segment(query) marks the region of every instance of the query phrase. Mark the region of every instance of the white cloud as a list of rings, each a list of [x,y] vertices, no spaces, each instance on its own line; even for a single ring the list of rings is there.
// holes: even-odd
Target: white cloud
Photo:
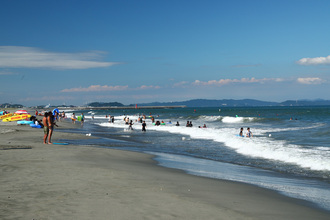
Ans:
[[[188,84],[190,83],[187,81],[182,81],[177,83],[176,83],[172,86],[175,87],[183,87]]]
[[[220,86],[233,83],[263,83],[271,81],[280,82],[285,80],[281,78],[269,78],[257,79],[253,77],[251,78],[233,79],[228,79],[212,80],[204,82],[205,81],[196,80],[192,83],[193,85],[200,86]]]
[[[83,69],[94,68],[107,67],[120,63],[112,62],[103,62],[99,61],[99,60],[105,52],[97,51],[93,51],[81,53],[61,53],[44,51],[38,48],[29,47],[11,46],[0,46],[0,68],[40,68],[63,69]]]
[[[86,88],[82,88],[82,87],[77,88],[65,89],[61,90],[61,92],[92,92],[109,91],[119,91],[128,89],[128,86],[113,86],[103,85],[105,86],[97,85],[92,85]]]
[[[297,78],[297,82],[303,84],[320,84],[324,82],[325,81],[320,78]]]
[[[133,90],[138,90],[155,89],[159,89],[162,87],[158,86],[149,85],[151,86],[149,86],[143,85],[134,89],[130,89],[128,86],[128,85],[123,86],[119,86],[99,85],[92,85],[86,88],[81,87],[77,88],[64,89],[59,92],[95,92],[110,91],[114,91]]]
[[[326,57],[304,58],[303,58],[297,61],[298,64],[303,65],[320,65],[324,64],[329,65],[330,63],[330,55]]]
[[[138,89],[142,89],[140,90],[149,89],[160,89],[160,86],[155,86],[151,85],[149,86],[143,85],[137,88]]]

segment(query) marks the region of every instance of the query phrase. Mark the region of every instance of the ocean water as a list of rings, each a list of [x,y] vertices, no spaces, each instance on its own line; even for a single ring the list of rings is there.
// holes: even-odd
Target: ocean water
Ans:
[[[155,155],[155,159],[163,166],[181,169],[190,174],[242,182],[252,184],[277,191],[288,196],[304,200],[311,204],[330,211],[330,106],[323,107],[251,107],[191,108],[159,109],[118,109],[83,111],[75,111],[76,116],[83,112],[86,118],[83,128],[78,131],[100,138],[96,140],[80,140],[78,144],[145,152]],[[247,133],[247,126],[251,129],[253,137],[249,138],[238,136],[241,126]],[[142,125],[136,120],[144,115],[147,126],[147,132],[141,132]],[[133,130],[129,130],[124,121],[125,116],[133,121]],[[152,124],[151,116],[157,121],[164,122],[164,125],[156,126]],[[114,123],[110,123],[106,115],[114,116]],[[192,122],[193,127],[186,127],[187,120]],[[73,111],[65,110],[68,118]],[[178,121],[181,126],[175,126]],[[202,128],[205,123],[206,128]]]

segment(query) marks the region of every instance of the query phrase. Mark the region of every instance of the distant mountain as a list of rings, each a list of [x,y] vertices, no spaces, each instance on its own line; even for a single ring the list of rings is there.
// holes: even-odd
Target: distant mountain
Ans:
[[[194,99],[194,100],[175,102],[163,102],[141,103],[136,105],[141,106],[181,106],[183,105],[187,107],[239,107],[256,106],[254,107],[263,106],[319,106],[330,105],[330,100],[324,100],[320,99],[314,100],[290,100],[283,102],[272,102],[249,99],[236,100],[232,99],[215,100],[201,99]]]
[[[23,105],[19,104],[15,104],[3,103],[5,104],[0,104],[0,108],[23,108]]]
[[[238,100],[229,99],[217,100],[199,99],[195,99],[193,100],[177,102],[166,102],[160,103],[161,102],[146,103],[142,103],[137,105],[144,106],[178,106],[183,105],[189,107],[221,107],[228,106],[233,107],[233,106],[237,107],[250,106],[271,106],[278,105],[278,103],[274,102],[269,102],[250,99]]]
[[[318,100],[288,100],[284,102],[279,103],[280,106],[321,106],[330,105],[330,100],[316,99]]]
[[[289,100],[282,102],[272,102],[249,99],[236,100],[232,99],[213,100],[205,99],[193,99],[193,100],[173,102],[163,102],[141,103],[137,103],[138,106],[175,106],[198,107],[251,107],[256,106],[254,107],[263,106],[330,106],[330,100],[317,99],[313,100]],[[92,107],[125,107],[125,105],[121,103],[117,102],[93,102],[86,105]],[[0,104],[0,108],[23,108],[23,105],[17,104],[3,103],[5,104]],[[68,106],[62,105],[55,107],[75,107],[71,105]],[[128,106],[134,106],[137,104],[132,104]],[[37,106],[42,108],[45,106]]]
[[[116,102],[109,102],[107,103],[103,102],[95,102],[87,104],[87,106],[94,107],[111,107],[115,106],[119,107],[124,106],[122,103]]]

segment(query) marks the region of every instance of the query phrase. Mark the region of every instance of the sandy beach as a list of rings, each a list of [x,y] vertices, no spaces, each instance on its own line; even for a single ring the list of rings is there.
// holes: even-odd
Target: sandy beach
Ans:
[[[4,122],[0,121],[0,219],[136,219],[320,219],[330,219],[330,213],[310,206],[302,201],[286,197],[272,191],[245,184],[212,179],[189,175],[181,171],[158,166],[151,155],[133,152],[87,146],[63,145],[47,145],[42,143],[43,129],[34,129],[29,126],[19,126],[14,122]],[[95,138],[73,133],[61,132],[61,129],[80,129],[79,125],[74,125],[69,122],[58,122],[59,127],[54,130],[53,140],[70,139]]]

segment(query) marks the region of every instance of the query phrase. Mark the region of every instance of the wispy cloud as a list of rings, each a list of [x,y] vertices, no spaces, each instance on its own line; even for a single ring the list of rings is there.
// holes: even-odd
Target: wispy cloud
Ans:
[[[154,89],[158,89],[162,88],[160,86],[156,86],[150,85],[151,86],[143,85],[142,86],[135,88],[129,88],[129,86],[127,85],[123,86],[117,85],[118,86],[100,85],[92,85],[86,88],[81,87],[77,88],[74,88],[64,89],[59,92],[94,92],[111,91],[115,91],[134,90],[141,90]]]
[[[94,51],[78,53],[67,53],[51,52],[42,50],[38,48],[29,47],[11,46],[0,46],[0,68],[39,68],[62,69],[79,69],[98,68],[107,67],[120,63],[114,62],[103,62],[99,60],[104,56],[105,53],[100,51]]]
[[[189,84],[189,82],[187,81],[180,81],[182,82],[174,83],[173,87],[183,87]]]
[[[150,85],[151,86],[143,85],[137,88],[138,89],[144,90],[147,89],[160,89],[161,87],[160,86],[156,86]]]
[[[198,86],[202,87],[207,86],[214,87],[218,87],[230,84],[240,84],[238,83],[247,84],[262,84],[269,83],[274,82],[272,83],[289,82],[297,82],[301,84],[320,84],[325,82],[325,80],[318,78],[299,78],[295,79],[275,78],[265,78],[259,79],[252,77],[253,78],[230,79],[225,79],[204,81],[196,80],[193,82],[184,81],[172,84],[172,88],[190,88],[193,86]],[[151,90],[155,90],[162,89],[162,87],[155,85],[144,85],[137,87],[132,88],[127,85],[123,86],[119,85],[114,86],[108,85],[92,85],[88,87],[67,88],[60,91],[60,92],[65,93],[93,92],[119,91],[134,91]],[[137,93],[133,95],[138,95]]]
[[[330,63],[330,55],[326,57],[304,58],[303,58],[297,61],[298,64],[303,65],[329,65]]]
[[[324,79],[318,78],[297,78],[297,82],[303,84],[320,84],[326,81],[322,80]]]
[[[232,79],[225,79],[215,80],[205,81],[195,80],[192,84],[196,86],[220,86],[233,83],[263,83],[272,81],[277,82],[281,82],[285,80],[281,78],[269,78],[257,79],[253,77],[251,78]]]
[[[109,91],[116,91],[127,90],[128,88],[128,86],[114,86],[102,85],[104,86],[98,85],[92,85],[86,88],[81,87],[77,88],[64,89],[60,91],[63,92],[92,92]]]

